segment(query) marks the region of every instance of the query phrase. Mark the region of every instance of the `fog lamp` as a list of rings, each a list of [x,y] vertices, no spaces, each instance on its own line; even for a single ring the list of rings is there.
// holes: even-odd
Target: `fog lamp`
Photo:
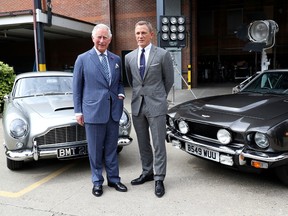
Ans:
[[[224,129],[219,129],[221,130],[218,130],[217,134],[217,138],[219,141],[221,143],[225,145],[230,143],[232,140],[232,136],[230,132],[228,130]]]
[[[172,140],[172,146],[173,146],[178,149],[181,149],[181,145],[180,141],[176,140]]]
[[[180,120],[178,124],[179,130],[182,134],[184,134],[188,133],[189,129],[188,125],[184,120]]]
[[[232,157],[227,155],[220,155],[220,163],[225,165],[232,166],[233,166],[234,163]]]
[[[17,149],[21,149],[24,145],[23,143],[19,142],[16,144],[16,147]]]

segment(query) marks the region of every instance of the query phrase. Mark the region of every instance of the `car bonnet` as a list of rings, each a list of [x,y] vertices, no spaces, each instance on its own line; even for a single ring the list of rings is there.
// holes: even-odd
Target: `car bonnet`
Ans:
[[[283,116],[287,118],[288,110],[288,102],[287,97],[276,96],[272,95],[265,95],[239,94],[233,94],[229,95],[225,95],[202,98],[186,102],[170,109],[168,113],[176,113],[180,116],[184,118],[197,118],[202,119],[203,116],[212,116],[216,118],[221,118],[225,117],[230,119],[230,121],[236,120],[243,117],[261,120],[269,120],[282,117]]]
[[[52,96],[45,96],[33,97],[17,99],[17,101],[18,105],[22,107],[23,111],[24,110],[31,115],[33,113],[37,114],[43,118],[56,118],[60,116],[63,116],[64,114],[65,113],[69,115],[74,116],[74,109],[72,97],[71,95],[59,96],[54,96],[56,95]]]

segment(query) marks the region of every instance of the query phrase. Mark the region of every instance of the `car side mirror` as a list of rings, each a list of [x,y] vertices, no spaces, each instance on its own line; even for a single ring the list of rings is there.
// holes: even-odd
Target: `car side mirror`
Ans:
[[[9,100],[10,96],[8,95],[4,95],[3,100],[4,98],[4,102],[5,101]]]

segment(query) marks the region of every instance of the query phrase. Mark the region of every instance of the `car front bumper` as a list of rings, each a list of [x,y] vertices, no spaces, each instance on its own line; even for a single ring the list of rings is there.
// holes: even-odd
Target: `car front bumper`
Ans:
[[[39,160],[39,158],[43,159],[56,158],[63,159],[67,159],[71,157],[80,157],[87,156],[88,152],[87,149],[87,145],[86,143],[82,143],[75,145],[62,147],[46,148],[39,148],[36,141],[35,141],[33,145],[32,149],[18,150],[8,150],[5,144],[4,145],[6,157],[12,160],[17,161],[24,161],[35,160],[35,161]],[[118,147],[126,146],[130,144],[134,140],[129,136],[119,136],[118,141]],[[83,147],[83,148],[80,153],[75,156],[71,154],[71,149],[73,150],[78,147]],[[58,150],[63,148],[64,153],[63,157],[59,158],[59,154]]]
[[[248,166],[256,168],[264,168],[266,169],[283,165],[288,163],[288,152],[272,153],[267,153],[254,151],[247,149],[243,146],[238,148],[232,147],[225,145],[209,145],[206,143],[193,140],[186,136],[182,135],[178,133],[174,133],[170,130],[167,130],[167,134],[166,138],[167,142],[172,143],[172,145],[186,152],[191,154],[191,152],[188,152],[186,148],[187,143],[188,143],[213,152],[219,153],[219,163],[231,166]]]

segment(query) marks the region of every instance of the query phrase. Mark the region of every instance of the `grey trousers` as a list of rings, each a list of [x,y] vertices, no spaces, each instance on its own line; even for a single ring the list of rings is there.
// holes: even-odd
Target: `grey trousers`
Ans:
[[[162,115],[154,117],[149,117],[145,108],[146,106],[143,104],[138,116],[132,116],[133,122],[137,137],[140,155],[142,166],[142,175],[148,175],[154,173],[154,180],[164,180],[165,176],[166,176],[167,158],[165,139],[166,135],[166,116]],[[151,144],[150,133],[152,137],[152,146]]]

